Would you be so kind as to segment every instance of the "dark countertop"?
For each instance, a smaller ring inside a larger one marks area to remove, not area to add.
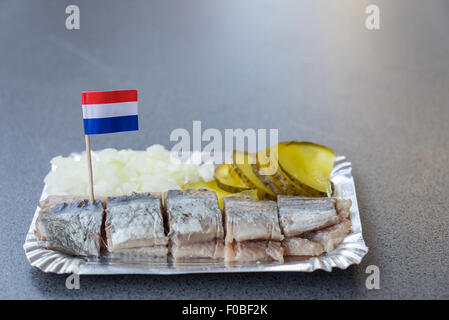
[[[1,173],[0,298],[255,298],[259,299],[366,298],[449,298],[449,208],[448,204],[449,176],[449,40],[449,3],[445,1],[266,1],[256,0],[234,1],[75,1],[81,9],[81,30],[65,30],[65,7],[74,1],[1,1],[0,6],[0,100]],[[142,149],[157,142],[170,148],[169,133],[176,128],[192,129],[192,120],[201,120],[204,128],[279,128],[279,140],[298,139],[318,142],[329,146],[352,161],[365,240],[371,250],[360,265],[332,272],[166,276],[82,276],[80,290],[70,291],[65,288],[65,276],[46,274],[28,265],[22,246],[52,157],[84,149],[79,93],[83,90],[139,89],[140,131],[92,138],[93,149],[109,147]],[[364,26],[365,6],[372,3],[378,4],[381,11],[381,30],[369,32]],[[378,265],[381,273],[381,290],[367,290],[365,269],[368,265]]]

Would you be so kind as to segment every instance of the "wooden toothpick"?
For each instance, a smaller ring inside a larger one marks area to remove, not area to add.
[[[86,148],[87,162],[89,178],[89,192],[90,202],[93,203],[94,203],[94,194],[93,177],[92,166],[91,155],[90,136],[91,135],[85,135]]]

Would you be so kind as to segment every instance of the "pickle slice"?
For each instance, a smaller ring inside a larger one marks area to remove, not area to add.
[[[257,163],[255,167],[253,164],[253,171],[265,185],[267,185],[275,194],[292,195],[301,196],[318,197],[327,196],[325,194],[306,186],[301,186],[294,183],[282,170],[278,164],[278,144],[262,151],[257,154]]]
[[[330,193],[330,174],[332,170],[335,158],[335,154],[330,148],[320,145],[308,142],[291,141],[278,144],[278,158],[280,169],[297,185],[309,193],[315,190],[324,193]]]
[[[276,195],[273,191],[264,184],[253,171],[252,164],[256,164],[256,155],[251,153],[241,151],[233,150],[233,164],[236,171],[239,176],[248,186],[257,188],[260,192],[260,196],[264,198],[275,199]]]
[[[235,171],[234,167],[230,164],[226,163],[223,163],[216,168],[215,173],[215,178],[217,182],[218,187],[228,192],[235,193],[250,189],[250,188],[239,176]]]
[[[207,182],[202,180],[194,183],[185,184],[182,188],[183,190],[190,189],[205,189],[214,191],[217,195],[218,200],[220,208],[223,209],[223,198],[229,196],[243,197],[246,198],[259,199],[256,189],[251,189],[236,193],[227,192],[219,187],[216,180],[212,180]]]
[[[268,187],[276,194],[293,195],[303,195],[297,187],[285,176],[280,172],[278,163],[277,154],[277,144],[274,147],[268,148],[257,153],[257,161],[256,165],[252,165],[253,171],[258,178]]]
[[[256,154],[256,163],[251,165],[253,172],[264,185],[272,191],[275,195],[281,194],[285,194],[286,190],[284,190],[280,184],[274,178],[278,166],[277,159],[273,158],[274,152],[270,151],[270,147],[266,149],[261,151]]]

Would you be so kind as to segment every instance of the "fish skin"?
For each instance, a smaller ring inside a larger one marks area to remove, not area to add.
[[[99,256],[102,249],[101,230],[104,214],[104,207],[102,201],[96,201],[92,204],[87,200],[78,200],[71,202],[65,202],[51,205],[40,211],[35,224],[36,227],[35,232],[39,245],[46,248],[61,251],[70,255],[91,256]]]
[[[225,263],[242,262],[257,262],[278,261],[281,263],[283,263],[284,250],[279,241],[272,241],[257,240],[253,241],[244,241],[240,242],[226,243],[225,254]]]
[[[251,240],[270,240],[279,241],[283,239],[279,223],[276,202],[268,200],[257,200],[232,197],[223,198],[224,202],[224,208],[226,235],[226,242],[231,243],[235,241],[239,242]]]
[[[350,209],[352,205],[352,201],[349,199],[338,198],[334,197],[330,198],[316,197],[312,197],[294,196],[294,198],[298,199],[298,201],[305,200],[316,200],[331,199],[336,202],[335,203],[335,207],[340,220],[351,217],[350,216]],[[293,196],[286,196],[288,197],[292,197]],[[283,197],[285,196],[281,196],[279,197]]]
[[[282,243],[285,250],[285,256],[301,256],[305,255],[316,256],[333,251],[344,239],[351,229],[350,214],[351,200],[347,199],[327,198],[316,198],[283,196],[278,196],[278,203],[281,226],[286,238]]]
[[[164,225],[162,212],[161,193],[134,193],[129,195],[107,198],[107,203],[105,227],[108,251],[112,252],[125,249],[134,248],[158,246],[167,246],[168,240],[164,231]]]
[[[297,236],[305,232],[316,230],[338,223],[339,219],[336,208],[336,199],[332,198],[307,198],[291,196],[283,196],[279,195],[277,201],[280,222],[283,233],[286,237],[290,237]]]
[[[171,190],[165,193],[165,208],[167,216],[169,232],[168,235],[172,244],[179,245],[184,245],[190,243],[196,243],[213,241],[224,238],[223,221],[222,213],[219,207],[216,192],[204,189],[196,190],[191,188],[186,190]]]
[[[170,242],[170,252],[175,260],[180,260],[188,258],[213,258],[215,259],[223,257],[224,247],[223,243],[224,233],[222,221],[223,220],[222,213],[218,205],[218,200],[215,192],[207,190],[199,190],[189,189],[187,190],[170,190],[165,195],[165,207],[168,218],[168,222]]]
[[[86,199],[86,196],[82,195],[49,195],[43,200],[38,202],[38,206],[43,210],[41,211],[47,211],[54,207],[55,206],[62,203],[68,203],[77,201],[81,201]],[[103,201],[101,202],[105,203],[105,197],[96,197],[95,201],[96,200]]]

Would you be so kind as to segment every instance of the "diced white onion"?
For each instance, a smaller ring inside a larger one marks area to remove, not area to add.
[[[190,159],[184,162],[172,157],[169,151],[160,145],[152,145],[144,151],[106,149],[93,152],[92,159],[95,196],[110,196],[128,194],[135,192],[162,192],[173,189],[180,189],[184,184],[196,182],[202,180],[209,181],[213,179],[214,167],[212,163],[197,165]],[[50,195],[88,195],[88,176],[86,160],[86,155],[82,153],[81,157],[56,157],[51,160],[51,164],[56,168],[45,177],[45,182],[47,186],[46,192]]]

